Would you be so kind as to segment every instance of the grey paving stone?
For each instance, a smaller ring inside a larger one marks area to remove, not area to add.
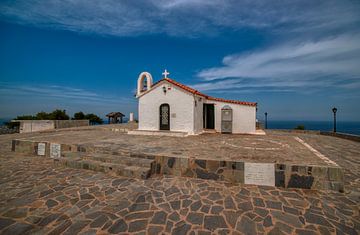
[[[6,218],[0,218],[0,230],[1,230],[5,228],[14,223],[15,223],[15,220]]]
[[[68,235],[77,234],[85,227],[91,222],[88,220],[77,220],[79,221],[75,221],[72,225],[71,224],[68,228],[64,233],[64,235]]]
[[[126,232],[128,229],[128,225],[126,223],[123,219],[120,219],[118,220],[109,228],[108,232],[112,234],[116,234],[122,232]]]
[[[205,216],[204,221],[204,227],[209,230],[212,231],[219,228],[227,228],[226,222],[222,216],[213,216],[207,215],[209,216]]]
[[[135,220],[137,221],[133,221],[129,223],[129,227],[128,232],[136,232],[141,231],[146,229],[148,223],[147,220]]]
[[[190,212],[187,217],[186,219],[188,222],[192,224],[196,224],[201,225],[203,223],[204,215],[205,214],[199,213]]]
[[[14,208],[16,209],[12,209],[6,212],[3,216],[11,218],[23,218],[27,216],[28,209],[26,208]]]
[[[304,215],[305,219],[307,223],[312,223],[321,225],[326,226],[331,226],[329,222],[322,216],[318,215],[308,212],[307,211]]]
[[[192,227],[188,224],[184,223],[180,225],[175,227],[173,230],[172,234],[177,235],[186,235],[190,229]]]
[[[90,223],[90,227],[93,228],[99,228],[103,226],[108,220],[108,218],[104,215],[100,215],[100,216],[96,218],[93,222]]]
[[[271,216],[267,216],[264,220],[263,223],[264,227],[269,227],[273,225],[272,219]]]
[[[153,224],[165,224],[167,215],[168,214],[163,211],[159,211],[155,213],[150,223]]]
[[[59,205],[57,204],[59,203],[54,200],[50,199],[46,201],[46,204],[48,208],[49,208]]]
[[[15,223],[11,225],[4,230],[2,232],[3,235],[20,235],[28,233],[30,230],[34,228],[34,226],[29,224],[21,223]]]
[[[256,228],[256,224],[252,220],[245,216],[243,216],[237,224],[236,226],[236,230],[237,230],[244,234],[255,234],[257,233]]]

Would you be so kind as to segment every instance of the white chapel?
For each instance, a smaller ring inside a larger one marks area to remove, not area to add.
[[[194,89],[168,78],[169,73],[165,70],[163,74],[164,78],[154,83],[151,74],[147,72],[142,72],[139,76],[137,83],[137,91],[136,96],[138,99],[138,130],[145,131],[163,131],[184,132],[189,135],[199,134],[209,131],[224,133],[243,133],[252,134],[256,132],[256,111],[257,103],[217,98],[206,95]]]

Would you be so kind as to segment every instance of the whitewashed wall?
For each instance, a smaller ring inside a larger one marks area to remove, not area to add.
[[[50,120],[26,120],[22,121],[18,121],[20,122],[20,127],[19,132],[21,133],[25,133],[41,131],[55,129],[55,126],[54,121]]]
[[[214,103],[215,113],[215,127],[216,131],[221,132],[221,109],[226,105],[230,106],[232,108],[233,112],[233,120],[232,133],[255,133],[256,129],[256,107],[254,106],[243,105],[220,102],[210,100],[206,103]]]
[[[159,86],[152,88],[152,90],[142,96],[139,97],[138,116],[139,114],[139,130],[159,130],[159,109],[160,105],[164,103],[168,103],[170,107],[170,131],[178,131],[187,132],[190,134],[194,134],[194,100],[193,95],[186,92],[165,81],[163,81]],[[164,94],[163,89],[164,85],[171,88],[171,90],[167,90],[166,94]]]

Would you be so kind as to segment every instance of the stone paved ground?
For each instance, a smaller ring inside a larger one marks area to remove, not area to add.
[[[306,141],[345,168],[346,193],[322,191],[282,189],[273,187],[229,185],[219,182],[185,178],[164,177],[147,180],[139,180],[110,176],[90,171],[54,167],[52,160],[36,157],[24,156],[10,152],[10,141],[14,135],[5,135],[0,137],[0,234],[25,234],[29,233],[44,234],[97,234],[120,233],[157,234],[162,233],[185,234],[208,234],[212,233],[223,234],[227,233],[240,234],[336,234],[360,234],[360,195],[359,191],[360,171],[360,151],[358,143],[335,138],[312,135],[302,135]]]
[[[263,136],[249,135],[232,135],[210,134],[199,136],[189,136],[185,138],[157,136],[129,135],[125,133],[108,131],[97,127],[84,127],[81,131],[75,130],[69,131],[65,129],[55,132],[31,134],[33,136],[24,138],[25,140],[42,141],[47,141],[65,144],[79,144],[104,148],[113,152],[138,152],[152,154],[157,154],[167,156],[190,157],[219,160],[218,159],[252,162],[256,162],[302,164],[302,163],[318,165],[328,165],[306,147],[294,138],[300,135],[288,135],[277,132],[271,132],[267,135]],[[356,144],[360,149],[360,143]]]

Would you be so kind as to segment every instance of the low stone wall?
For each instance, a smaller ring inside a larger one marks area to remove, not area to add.
[[[89,126],[89,120],[55,120],[55,129],[67,128],[76,127],[85,126]]]
[[[19,120],[20,124],[19,132],[22,133],[38,132],[39,131],[51,130],[55,128],[54,121],[48,120]]]
[[[51,157],[51,144],[55,144],[57,143],[53,143],[44,141],[33,141],[25,140],[15,139],[13,140],[12,141],[12,151],[20,153],[35,155],[39,155],[39,144],[44,144],[45,146],[44,156],[45,157]],[[60,144],[61,148],[60,149],[60,154],[64,151],[69,151],[73,152],[80,151],[80,147],[76,145]]]
[[[304,130],[288,129],[266,129],[265,131],[269,130],[272,131],[276,131],[289,133],[293,133],[308,134],[315,134],[320,135],[321,133],[320,131],[316,130]]]
[[[110,153],[116,155],[131,155],[129,157],[154,159],[156,162],[156,174],[161,175],[162,174],[222,181],[226,181],[230,183],[238,183],[247,184],[247,171],[246,166],[247,162],[239,161],[210,160],[181,157],[163,156],[139,153],[114,153]],[[272,171],[266,173],[275,179],[271,186],[290,188],[317,189],[326,190],[333,190],[343,192],[344,188],[344,177],[343,168],[336,166],[324,165],[320,166],[314,165],[301,165],[274,163],[259,163],[272,167]],[[39,144],[45,144],[44,156],[48,157],[52,156],[51,145],[55,143],[24,140],[12,140],[12,151],[34,155],[38,155]],[[60,155],[64,157],[63,152],[67,151],[74,152],[89,152],[91,153],[104,151],[93,146],[61,144],[61,151]],[[268,179],[264,178],[258,177],[259,185],[268,185]],[[261,184],[261,180],[265,180],[266,184]]]
[[[269,129],[267,130],[273,131],[277,131],[291,133],[311,134],[322,135],[331,136],[354,141],[360,142],[360,136],[351,134],[343,133],[335,132],[337,133],[332,132],[328,132],[315,130],[302,130],[284,129]]]
[[[331,132],[322,132],[319,134],[324,135],[331,136],[350,140],[360,142],[360,136],[358,135],[354,135],[345,133],[341,133],[335,132],[337,133]]]
[[[245,174],[245,162],[239,161],[218,161],[201,159],[163,156],[148,155],[139,153],[135,154],[134,153],[130,156],[137,157],[142,157],[155,159],[157,164],[157,174],[164,174],[188,177],[206,179],[227,181],[233,183],[246,183]],[[292,188],[317,189],[343,191],[344,189],[344,177],[343,168],[336,166],[297,165],[274,163],[275,184],[272,186]],[[265,163],[265,165],[271,165],[271,163]]]
[[[89,126],[89,120],[14,120],[11,122],[18,122],[20,123],[20,127],[19,132],[21,133],[25,133],[43,131],[57,129],[68,128],[72,127]]]

